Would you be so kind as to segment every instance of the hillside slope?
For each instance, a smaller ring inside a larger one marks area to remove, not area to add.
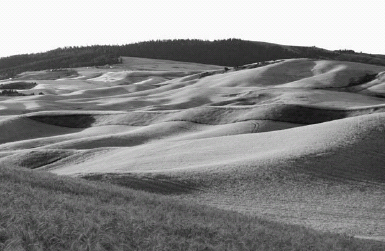
[[[248,249],[269,250],[277,249],[284,250],[294,249],[299,250],[339,250],[343,248],[351,250],[380,250],[385,248],[385,243],[355,239],[342,235],[322,233],[302,227],[275,223],[236,213],[174,200],[166,197],[105,184],[58,176],[52,174],[27,170],[23,168],[13,168],[0,166],[0,192],[1,196],[0,207],[1,212],[0,250],[244,250]]]
[[[385,103],[381,95],[385,67],[352,62],[305,58],[278,60],[226,69],[216,66],[126,57],[118,68],[85,67],[76,69],[77,76],[63,76],[57,79],[44,79],[52,76],[50,71],[26,72],[21,77],[37,83],[32,89],[18,91],[25,93],[42,92],[46,95],[31,95],[20,97],[0,97],[0,131],[5,132],[0,138],[0,164],[4,166],[21,167],[109,182],[132,188],[165,194],[179,200],[186,200],[276,221],[297,224],[324,231],[330,231],[368,238],[385,240],[385,214],[383,208],[385,204],[385,157],[381,150],[384,146]],[[14,79],[0,82],[6,84],[21,80]]]

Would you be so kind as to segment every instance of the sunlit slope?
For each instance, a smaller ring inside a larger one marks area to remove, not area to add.
[[[317,163],[308,163],[308,171],[328,175],[334,174],[350,179],[357,179],[379,181],[383,181],[385,158],[378,150],[384,147],[384,128],[385,116],[381,113],[377,114],[344,119],[330,122],[265,133],[259,133],[187,140],[165,140],[142,145],[138,147],[125,147],[117,149],[112,149],[105,153],[87,160],[82,159],[75,163],[68,165],[64,161],[56,165],[53,172],[64,174],[72,174],[94,172],[162,172],[185,171],[208,173],[213,172],[244,172],[246,176],[258,171],[258,168],[268,164],[276,163],[278,168],[281,161],[287,161],[303,157],[317,155]],[[86,144],[87,140],[82,143]],[[344,160],[340,162],[336,160]]]
[[[15,149],[28,151],[29,147],[52,149],[73,149],[78,150],[114,147],[146,147],[146,143],[163,144],[162,140],[183,141],[199,139],[207,139],[209,148],[218,149],[218,154],[207,159],[205,165],[213,165],[223,149],[217,144],[232,148],[225,140],[245,142],[239,149],[244,149],[250,142],[242,140],[243,134],[254,137],[263,137],[254,133],[270,132],[274,137],[270,146],[262,144],[264,149],[284,152],[285,146],[278,143],[288,132],[307,129],[312,132],[313,126],[294,129],[290,128],[319,123],[368,114],[383,112],[385,106],[382,99],[355,93],[322,89],[321,87],[341,87],[341,83],[369,74],[376,74],[382,67],[343,62],[302,59],[271,62],[266,65],[257,64],[246,67],[250,69],[215,72],[194,73],[186,77],[183,72],[152,71],[144,70],[140,72],[124,70],[95,68],[94,72],[100,72],[99,76],[91,75],[91,69],[80,70],[88,73],[74,79],[70,78],[60,79],[51,84],[52,90],[68,88],[65,94],[33,96],[4,100],[4,115],[20,109],[19,113],[29,111],[52,111],[40,113],[31,113],[25,116],[16,117],[0,126],[7,132],[0,148],[6,150]],[[147,78],[153,75],[170,78],[159,85],[152,83],[150,90],[139,90],[131,87],[143,84],[128,83],[122,86],[120,82],[131,77]],[[317,83],[321,83],[316,90],[306,84],[310,78],[318,78]],[[301,81],[305,84],[300,88],[286,86]],[[238,159],[230,154],[224,162]],[[132,59],[145,64],[150,65],[148,60]],[[284,132],[274,132],[283,129],[291,129]],[[306,142],[292,143],[303,146]],[[298,155],[304,154],[298,149]],[[271,142],[266,139],[261,142]],[[288,84],[283,82],[295,81]]]
[[[209,81],[215,81],[220,86],[234,87],[241,86],[245,87],[250,86],[262,86],[281,85],[289,87],[343,87],[353,83],[367,74],[374,74],[385,70],[385,67],[369,65],[358,63],[338,61],[317,60],[305,59],[292,59],[288,60],[284,60],[264,66],[243,70],[239,72],[235,71],[225,75],[216,75],[205,79],[202,83],[203,85]]]
[[[384,67],[378,66],[373,67],[369,65],[358,63],[347,62],[333,61],[326,61],[318,60],[314,62],[314,66],[310,69],[312,73],[312,76],[302,78],[302,79],[294,81],[290,81],[290,83],[284,84],[283,83],[282,87],[290,87],[325,88],[338,88],[354,86],[362,84],[371,80],[371,76],[373,77],[377,74],[385,69]]]
[[[222,208],[236,210],[247,214],[262,215],[269,219],[300,224],[327,231],[333,231],[384,239],[385,224],[383,210],[384,197],[385,158],[381,150],[384,146],[384,114],[367,115],[272,132],[194,139],[194,132],[187,138],[181,137],[153,142],[135,147],[105,148],[105,152],[87,153],[72,156],[40,168],[67,175],[83,175],[91,173],[118,173],[122,175],[129,173],[144,177],[170,177],[176,181],[189,182],[196,185],[200,192],[195,195],[183,197],[188,199]],[[156,182],[147,179],[137,178],[125,184],[134,186],[136,179],[142,182],[139,188],[148,186]],[[161,180],[156,183],[159,190],[170,188],[169,184]],[[176,182],[171,188],[178,190],[185,186]]]
[[[78,70],[79,77],[67,77],[55,80],[35,80],[37,84],[33,89],[21,91],[26,94],[35,94],[35,96],[17,97],[0,100],[0,114],[6,115],[37,111],[58,110],[180,110],[208,105],[223,106],[246,106],[273,103],[313,104],[317,105],[339,107],[355,107],[365,105],[374,105],[383,103],[382,99],[376,98],[372,95],[381,94],[383,82],[381,72],[385,71],[385,67],[346,62],[301,59],[271,62],[266,65],[252,65],[243,70],[231,69],[227,71],[221,70],[210,70],[198,72],[188,71],[165,71],[143,70],[139,71],[122,68],[103,69],[97,68],[92,69],[82,68]],[[41,93],[46,95],[36,95]]]

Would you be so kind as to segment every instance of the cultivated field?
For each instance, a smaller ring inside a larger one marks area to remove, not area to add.
[[[256,216],[269,220],[309,227],[314,229],[385,241],[385,115],[385,67],[348,62],[304,59],[292,59],[267,62],[236,69],[190,63],[134,58],[124,58],[122,65],[115,66],[79,68],[60,74],[51,71],[27,72],[14,79],[0,82],[4,86],[12,86],[13,82],[28,82],[30,89],[16,90],[29,96],[0,98],[0,166],[19,167],[48,171],[55,174],[80,177],[90,180],[100,180],[181,200],[239,212],[248,216]]]

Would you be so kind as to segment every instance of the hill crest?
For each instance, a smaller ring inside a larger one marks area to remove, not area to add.
[[[257,62],[280,59],[297,58],[307,58],[340,60],[367,63],[368,64],[385,65],[385,56],[359,53],[349,50],[342,50],[332,51],[315,47],[290,46],[271,43],[250,41],[235,39],[208,41],[193,39],[178,39],[176,40],[155,40],[123,45],[99,45],[80,47],[70,47],[60,48],[42,53],[17,55],[3,58],[0,58],[0,79],[12,78],[18,74],[26,71],[65,68],[72,68],[86,66],[100,66],[108,64],[115,64],[122,63],[122,56],[172,60],[177,61],[217,65],[234,67]]]

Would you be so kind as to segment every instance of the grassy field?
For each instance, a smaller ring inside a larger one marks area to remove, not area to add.
[[[1,195],[0,218],[0,250],[385,250],[385,243],[356,239],[342,235],[323,233],[301,227],[270,222],[232,212],[176,201],[161,195],[156,195],[119,187],[105,183],[87,181],[19,168],[0,167],[0,191]]]

